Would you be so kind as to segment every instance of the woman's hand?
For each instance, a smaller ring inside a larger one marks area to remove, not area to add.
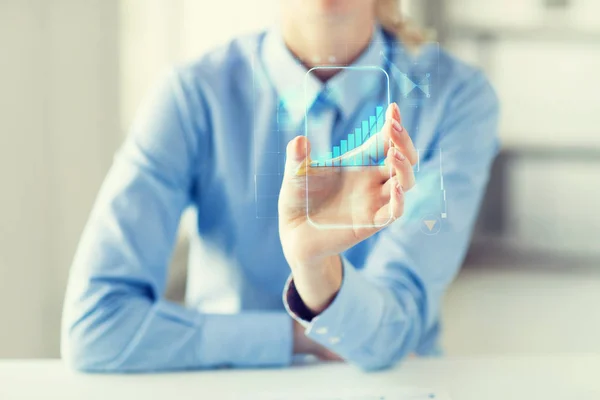
[[[293,321],[293,332],[294,348],[293,350],[294,354],[312,355],[323,361],[343,361],[343,359],[338,356],[317,343],[308,338],[305,334],[305,328],[301,326],[297,321]]]
[[[383,142],[386,156],[385,166],[353,167],[312,167],[310,157],[310,144],[306,137],[300,136],[291,141],[287,150],[286,170],[279,200],[279,230],[284,253],[291,268],[297,290],[309,309],[318,314],[328,306],[341,286],[342,272],[339,254],[371,236],[401,216],[403,212],[405,192],[414,186],[415,180],[412,167],[417,161],[417,153],[407,131],[402,128],[399,108],[393,103],[387,110],[385,124],[381,132],[357,149],[339,158],[339,165],[343,165],[344,160],[371,153],[371,147]],[[330,225],[349,224],[349,228],[324,229],[316,227],[311,221],[324,221]]]

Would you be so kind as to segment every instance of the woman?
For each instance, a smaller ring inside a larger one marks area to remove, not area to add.
[[[394,0],[282,0],[281,28],[235,41],[172,73],[144,105],[103,186],[84,233],[72,269],[65,305],[62,348],[65,359],[78,369],[89,371],[148,371],[224,367],[289,366],[295,354],[311,354],[323,359],[342,359],[368,370],[388,367],[408,354],[437,355],[441,298],[461,264],[496,149],[497,100],[483,75],[442,53],[431,67],[438,79],[414,83],[410,90],[393,79],[402,68],[409,69],[438,53],[419,46],[419,35],[408,34]],[[163,299],[167,270],[181,214],[187,206],[195,207],[197,218],[190,259],[186,308]],[[387,104],[386,95],[392,100],[382,128],[362,143],[322,168],[314,159],[315,148],[323,143],[352,143],[347,129],[358,126],[364,104]],[[376,67],[390,77],[389,88],[372,86],[365,96],[359,90],[366,81],[349,76]],[[371,154],[377,145],[377,166],[366,167],[349,161]],[[285,101],[291,87],[306,91],[302,102]],[[407,94],[414,89],[431,97],[416,106]],[[313,140],[310,119],[326,133]],[[279,153],[287,143],[284,169],[279,167]],[[319,68],[325,63],[355,68]]]

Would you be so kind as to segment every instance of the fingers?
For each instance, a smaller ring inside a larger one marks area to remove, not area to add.
[[[389,178],[384,184],[381,189],[381,205],[382,205],[389,202],[390,200],[392,191],[398,183],[398,180],[395,178]]]
[[[324,350],[318,353],[317,352],[317,357],[320,361],[337,362],[342,362],[344,361],[341,357],[334,353],[326,349],[322,349]]]
[[[408,159],[411,165],[415,165],[418,160],[418,155],[408,131],[402,126],[402,121],[400,111],[398,106],[396,103],[392,103],[388,108],[386,114],[386,122],[384,128],[385,135],[387,135],[395,147],[399,149]]]
[[[391,176],[395,176],[405,192],[411,189],[415,186],[415,175],[411,164],[407,157],[402,154],[397,148],[389,148],[385,162],[385,164],[394,171]]]
[[[388,185],[390,193],[390,200],[383,205],[376,213],[374,219],[374,224],[379,225],[387,225],[392,222],[401,217],[404,211],[404,192],[400,184],[395,177],[388,182],[392,182]]]
[[[306,166],[310,164],[309,154],[310,156],[310,141],[304,136],[297,136],[288,143],[286,151],[285,175],[300,175],[305,173]]]

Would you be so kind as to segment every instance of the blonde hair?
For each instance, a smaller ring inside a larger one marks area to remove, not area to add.
[[[377,0],[376,5],[376,16],[383,29],[389,33],[395,36],[402,42],[410,47],[417,47],[424,43],[428,39],[429,33],[425,31],[403,16],[401,9],[401,0]]]

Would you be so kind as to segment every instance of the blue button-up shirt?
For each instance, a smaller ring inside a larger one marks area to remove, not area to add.
[[[293,361],[293,317],[305,325],[307,336],[365,370],[388,366],[411,352],[424,355],[437,353],[441,298],[461,265],[497,146],[497,100],[483,74],[429,45],[414,55],[377,27],[371,43],[353,66],[378,67],[389,77],[389,88],[375,87],[379,81],[350,77],[355,71],[343,70],[323,85],[287,50],[278,30],[238,39],[192,63],[172,71],[143,105],[103,185],[84,232],[71,270],[63,321],[63,356],[79,369],[95,371],[150,371],[220,367],[286,366]],[[288,278],[290,272],[279,241],[276,204],[283,171],[285,145],[296,135],[306,134],[305,117],[313,118],[326,133],[315,143],[324,151],[352,128],[360,128],[364,109],[387,104],[387,95],[401,107],[403,122],[420,153],[416,168],[417,186],[407,194],[404,216],[389,227],[343,254],[343,284],[331,306],[313,319],[302,314],[303,305]],[[190,207],[195,211],[185,306],[164,300],[167,272],[182,213]],[[321,93],[327,93],[326,107],[317,107]]]

